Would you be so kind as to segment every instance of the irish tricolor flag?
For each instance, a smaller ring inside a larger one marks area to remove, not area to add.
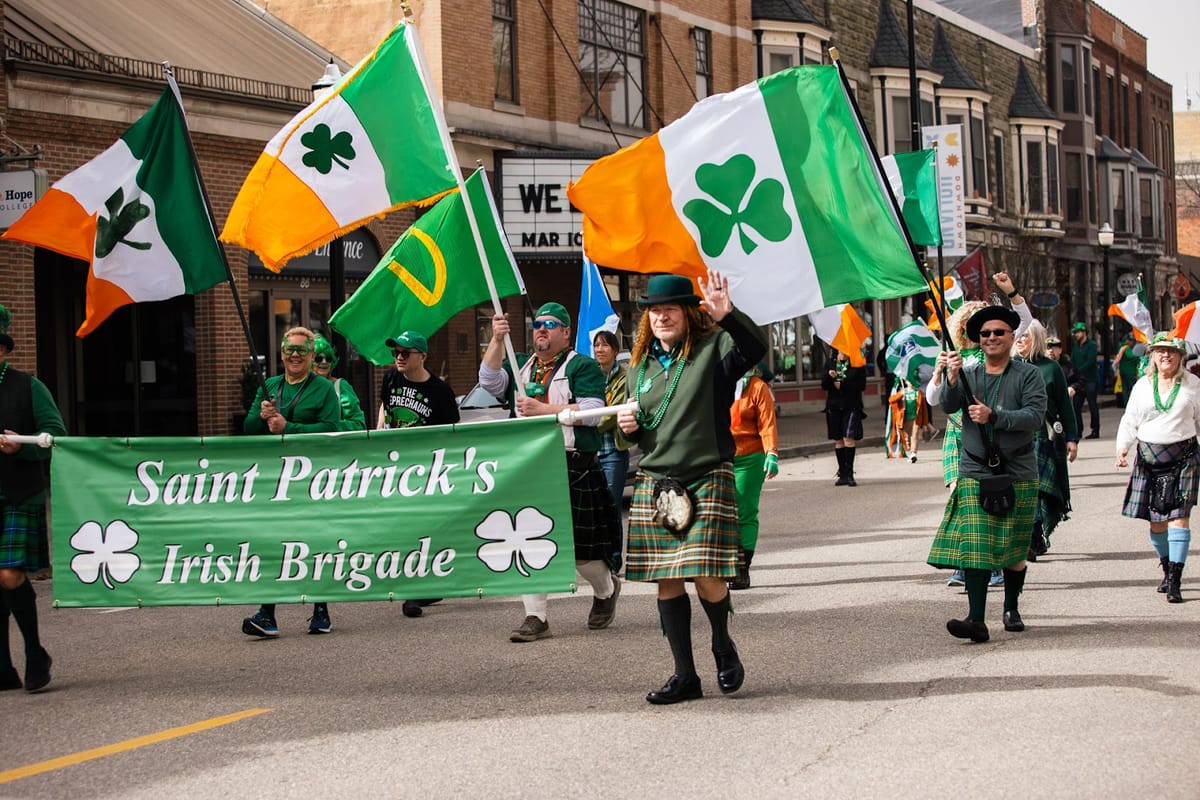
[[[713,267],[729,277],[733,302],[761,324],[868,298],[891,298],[922,292],[926,282],[915,265],[877,168],[835,66],[804,66],[782,71],[726,94],[705,98],[677,121],[648,137],[592,164],[568,190],[569,199],[583,214],[584,246],[589,257],[599,265],[643,272],[671,272],[696,277]]]
[[[871,332],[853,307],[848,304],[840,304],[835,306],[808,314],[809,319],[817,336],[838,351],[846,354],[849,358],[851,366],[858,367],[864,366],[866,362],[862,350],[866,340],[871,336]]]
[[[1138,342],[1148,343],[1154,334],[1153,325],[1144,290],[1139,279],[1137,292],[1126,296],[1125,300],[1118,304],[1111,304],[1106,314],[1124,319],[1133,329],[1133,334]]]
[[[76,335],[82,337],[96,329],[114,310],[129,303],[160,300],[201,292],[226,279],[225,266],[201,190],[198,172],[190,151],[182,110],[169,87],[152,107],[117,142],[88,163],[63,177],[5,233],[3,237],[41,247],[90,263],[87,285],[86,317]]]
[[[419,42],[413,26],[402,23],[327,94],[302,111],[271,139],[241,188],[221,234],[222,241],[241,245],[257,253],[266,266],[278,272],[289,259],[303,254],[390,211],[411,205],[427,205],[457,187],[457,167],[442,136],[423,75]]]
[[[1173,313],[1177,325],[1172,335],[1190,342],[1200,344],[1200,314],[1197,309],[1198,301],[1193,301]]]

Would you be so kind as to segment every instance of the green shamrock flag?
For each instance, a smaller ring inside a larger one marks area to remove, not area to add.
[[[467,210],[459,193],[455,192],[440,200],[397,240],[357,291],[330,319],[331,326],[344,336],[365,358],[379,366],[389,365],[394,361],[386,340],[405,330],[414,330],[429,338],[459,311],[490,299],[487,280],[467,218]],[[487,267],[493,277],[499,297],[525,293],[524,286],[502,230],[485,174],[479,169],[465,181],[487,257]]]
[[[835,66],[807,66],[785,70],[726,94],[706,98],[665,129],[592,164],[567,191],[572,204],[583,213],[584,244],[588,257],[602,266],[644,272],[671,272],[695,277],[715,268],[729,278],[732,301],[761,325],[844,303],[898,297],[925,291],[925,280],[913,260],[879,170]]]

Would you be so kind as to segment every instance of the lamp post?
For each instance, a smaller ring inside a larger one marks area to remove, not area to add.
[[[344,252],[341,236],[329,242],[330,274],[330,317],[345,301]],[[322,75],[311,87],[314,102],[320,100],[342,77],[341,70],[331,57]],[[344,337],[330,329],[330,339],[343,375],[347,375],[348,365],[348,351]]]
[[[1111,289],[1111,278],[1109,256],[1109,252],[1114,240],[1114,231],[1109,223],[1105,222],[1098,231],[1097,241],[1103,253],[1104,310],[1107,314],[1107,305],[1112,302]],[[1102,387],[1106,386],[1108,372],[1111,361],[1111,322],[1105,319],[1105,330],[1102,338],[1104,373]]]

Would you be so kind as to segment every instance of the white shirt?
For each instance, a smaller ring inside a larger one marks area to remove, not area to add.
[[[1188,440],[1200,434],[1200,380],[1189,372],[1181,368],[1179,373],[1182,382],[1179,393],[1171,407],[1165,411],[1159,411],[1154,402],[1153,383],[1158,377],[1156,373],[1143,377],[1137,381],[1131,393],[1117,432],[1116,443],[1116,453],[1127,452],[1135,440],[1146,443],[1169,444]],[[1160,396],[1165,403],[1167,397]]]

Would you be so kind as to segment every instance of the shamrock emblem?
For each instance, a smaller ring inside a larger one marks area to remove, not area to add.
[[[152,245],[148,242],[139,242],[129,241],[125,238],[139,222],[149,217],[152,212],[149,207],[136,198],[124,205],[123,189],[119,187],[106,201],[105,205],[110,218],[99,215],[96,222],[95,253],[97,258],[104,258],[120,243],[139,250],[148,250]]]
[[[749,255],[759,244],[747,234],[751,229],[768,241],[781,242],[790,235],[793,222],[783,205],[784,187],[778,179],[766,178],[754,184],[756,165],[750,156],[739,153],[720,165],[706,163],[697,168],[695,175],[697,186],[715,202],[702,198],[689,200],[683,207],[683,213],[699,228],[702,249],[708,257],[717,257],[723,253],[736,226],[744,254]]]
[[[325,175],[331,171],[334,162],[344,169],[349,169],[348,161],[353,160],[357,154],[352,145],[353,135],[347,131],[342,131],[333,136],[329,125],[320,123],[300,137],[300,143],[309,150],[302,157],[302,163]]]
[[[71,536],[70,545],[80,553],[71,559],[71,568],[79,580],[86,584],[93,584],[99,579],[103,580],[105,586],[111,590],[115,588],[112,582],[127,583],[140,567],[140,558],[132,552],[140,536],[122,520],[116,520],[103,529],[98,522],[87,521]]]
[[[489,541],[478,548],[477,556],[493,572],[502,573],[514,566],[523,577],[531,576],[525,566],[539,571],[547,566],[557,553],[557,543],[544,537],[554,528],[554,521],[534,507],[526,507],[518,511],[514,520],[505,510],[494,510],[475,529],[476,536]]]

